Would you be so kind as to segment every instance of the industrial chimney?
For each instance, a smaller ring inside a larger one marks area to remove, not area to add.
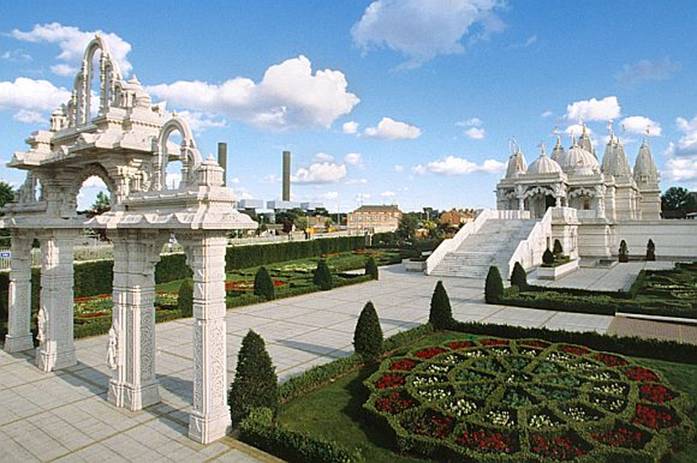
[[[290,187],[291,165],[291,155],[290,151],[283,151],[283,175],[282,198],[283,201],[290,201]]]
[[[218,163],[223,170],[223,186],[226,186],[227,180],[226,181],[227,173],[227,143],[219,142],[218,145]]]

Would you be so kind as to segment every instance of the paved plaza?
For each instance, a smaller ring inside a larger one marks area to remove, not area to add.
[[[166,461],[170,460],[251,462],[274,460],[227,437],[208,446],[196,444],[187,437],[188,414],[191,402],[193,349],[191,319],[182,319],[157,325],[157,372],[162,400],[160,404],[135,413],[114,407],[105,400],[110,373],[105,363],[107,336],[99,336],[76,341],[78,365],[56,373],[43,374],[32,364],[33,356],[23,354],[12,356],[0,351],[0,447],[8,461]],[[381,280],[227,311],[228,378],[233,379],[237,355],[243,336],[252,328],[265,339],[280,379],[284,380],[309,368],[352,353],[352,336],[360,310],[369,299],[376,305],[385,337],[416,326],[427,321],[431,294],[438,278],[404,272],[400,265],[381,268]],[[622,331],[611,317],[489,305],[483,303],[483,282],[478,279],[443,278],[458,320],[605,333],[614,325],[613,332]]]

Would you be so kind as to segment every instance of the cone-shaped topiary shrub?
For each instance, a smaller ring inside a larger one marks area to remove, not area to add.
[[[250,330],[243,340],[238,356],[235,378],[230,387],[228,398],[232,421],[234,425],[246,418],[250,411],[257,407],[267,407],[276,413],[279,406],[279,398],[277,377],[270,357],[265,347],[264,341],[255,331]]]
[[[543,254],[542,259],[544,265],[550,266],[554,264],[555,258],[553,253],[548,249],[546,249]]]
[[[558,257],[563,255],[563,248],[561,243],[559,239],[555,239],[553,246],[553,252],[554,256]]]
[[[646,260],[649,261],[654,261],[656,260],[655,249],[655,245],[651,238],[650,240],[649,238],[647,245],[646,254]]]
[[[369,362],[373,363],[379,360],[383,352],[383,335],[376,310],[372,302],[368,302],[364,307],[358,319],[354,334],[354,341],[353,341],[355,352],[359,354],[365,362]]]
[[[314,273],[313,282],[316,286],[319,286],[321,290],[328,290],[332,289],[333,285],[333,278],[330,270],[325,260],[321,258],[318,263],[317,267]]]
[[[178,293],[178,297],[177,308],[181,313],[184,317],[189,317],[193,316],[193,284],[191,279],[185,279],[180,286]]]
[[[512,286],[517,286],[520,291],[524,291],[528,289],[527,280],[527,273],[519,262],[515,262],[513,270],[511,274],[510,281]]]
[[[365,274],[368,275],[372,276],[373,280],[378,280],[379,278],[378,266],[374,258],[371,256],[366,260],[365,265]]]
[[[619,254],[618,258],[619,262],[624,263],[628,262],[629,260],[628,248],[625,240],[622,240],[620,244],[619,250]]]
[[[269,273],[267,269],[263,266],[258,269],[258,270],[255,276],[254,285],[254,293],[255,295],[264,297],[267,300],[273,300],[275,297],[275,288],[273,282]]]
[[[429,317],[429,321],[435,329],[440,330],[449,328],[453,324],[454,320],[452,315],[452,311],[449,298],[442,282],[443,281],[438,281],[432,296]]]
[[[486,279],[485,290],[485,301],[490,304],[499,302],[502,296],[504,291],[502,278],[498,269],[496,266],[490,266]]]

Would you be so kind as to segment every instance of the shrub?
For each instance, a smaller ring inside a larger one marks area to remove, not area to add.
[[[500,300],[503,295],[503,284],[499,270],[496,266],[490,266],[487,276],[485,286],[485,302],[491,304],[496,303]]]
[[[333,285],[333,278],[330,270],[325,260],[321,258],[318,263],[317,267],[314,273],[313,282],[316,286],[319,286],[321,290],[328,290],[332,289]]]
[[[236,425],[246,418],[251,410],[257,407],[268,407],[274,414],[278,411],[279,402],[278,385],[276,373],[270,357],[266,350],[264,341],[258,334],[250,330],[243,340],[238,356],[235,378],[230,387],[228,403],[230,407],[232,423]]]
[[[355,351],[367,362],[374,362],[378,361],[383,351],[383,335],[377,313],[372,302],[368,302],[364,307],[359,317],[355,330],[353,343]]]
[[[544,265],[549,266],[553,265],[555,260],[555,257],[553,253],[548,249],[546,249],[543,254],[542,259]]]
[[[625,240],[622,240],[619,247],[619,253],[618,258],[619,262],[624,263],[625,263],[629,261],[629,255],[627,245]]]
[[[258,269],[256,273],[254,283],[254,293],[255,295],[264,297],[267,300],[273,300],[275,297],[275,288],[273,282],[269,273],[267,269],[263,266]]]
[[[366,275],[370,275],[374,280],[378,280],[379,278],[379,273],[377,264],[374,258],[371,256],[366,260],[365,267],[365,273]]]
[[[527,279],[527,273],[519,262],[516,262],[513,269],[510,280],[512,286],[518,287],[520,291],[524,291],[528,288]]]
[[[554,256],[558,257],[563,255],[564,251],[561,243],[559,239],[555,239],[553,246],[553,252]]]
[[[651,238],[650,240],[649,238],[647,245],[646,254],[646,260],[649,261],[654,261],[656,260],[655,249],[655,245]]]
[[[438,281],[433,294],[431,301],[429,317],[429,323],[431,323],[435,329],[441,330],[446,329],[451,326],[454,320],[452,315],[452,311],[449,298],[442,282],[443,281]]]
[[[193,284],[191,279],[185,279],[180,286],[178,293],[177,309],[179,310],[184,317],[189,317],[193,316]]]

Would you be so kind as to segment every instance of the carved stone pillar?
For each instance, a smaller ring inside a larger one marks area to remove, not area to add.
[[[225,256],[227,240],[224,232],[198,232],[190,235],[183,240],[178,236],[185,248],[188,262],[193,271],[193,316],[193,345],[194,349],[193,404],[189,425],[189,437],[198,442],[205,444],[212,442],[224,436],[230,424],[230,413],[227,403],[226,327],[225,280]]]
[[[30,331],[31,311],[31,259],[32,239],[27,237],[27,231],[13,230],[11,240],[11,250],[12,254],[11,267],[9,278],[8,317],[8,332],[5,339],[4,350],[9,353],[31,350],[34,346],[32,335]]]
[[[156,344],[155,339],[155,284],[154,273],[162,245],[158,232],[141,230],[119,230],[111,238],[114,246],[113,321],[109,334],[107,350],[107,364],[113,371],[108,392],[108,400],[116,406],[136,411],[159,402],[159,391],[155,371]]]
[[[77,230],[53,230],[40,237],[42,255],[40,305],[39,312],[37,318],[39,346],[36,350],[36,361],[39,368],[47,372],[71,366],[77,363],[74,346],[73,333],[73,252],[74,241],[77,237]]]

